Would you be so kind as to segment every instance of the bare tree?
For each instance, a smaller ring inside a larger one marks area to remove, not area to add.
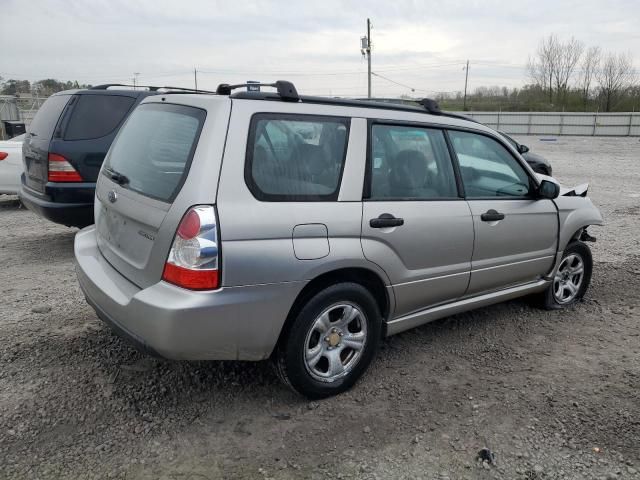
[[[633,66],[631,54],[617,54],[609,52],[604,58],[600,69],[596,70],[596,75],[600,88],[600,94],[603,96],[605,111],[609,112],[616,97],[623,93],[632,85],[633,77]]]
[[[596,46],[597,47],[590,47],[586,52],[580,65],[581,69],[580,77],[578,86],[581,90],[585,107],[587,106],[589,98],[590,88],[595,79],[595,75],[599,69],[601,60],[601,48]]]
[[[528,63],[528,69],[529,75],[535,85],[539,86],[544,90],[549,89],[549,102],[553,103],[553,80],[556,75],[558,67],[559,48],[560,42],[555,34],[552,34],[547,37],[542,39],[534,57],[530,57]]]
[[[568,42],[559,42],[556,40],[555,68],[553,70],[553,74],[556,86],[557,96],[564,103],[566,99],[567,90],[569,82],[580,59],[584,50],[584,44],[580,41],[572,37]]]
[[[553,104],[553,91],[555,86],[557,101],[562,102],[566,101],[568,86],[584,50],[584,44],[573,37],[565,42],[560,41],[554,33],[541,40],[534,57],[528,60],[528,73],[534,84],[545,90],[549,89],[549,102]]]

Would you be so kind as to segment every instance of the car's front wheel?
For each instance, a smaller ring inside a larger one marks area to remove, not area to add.
[[[340,283],[327,288],[319,292],[308,301],[297,314],[290,327],[284,334],[275,353],[276,370],[281,378],[296,391],[310,398],[323,398],[343,392],[350,388],[366,370],[374,356],[380,340],[382,321],[377,303],[369,291],[361,285],[353,283]]]
[[[587,290],[590,283],[593,265],[591,252],[588,246],[582,242],[578,241],[574,241],[568,245],[563,254],[562,260],[556,271],[552,282],[542,294],[542,303],[544,308],[551,309],[560,309],[571,305],[577,302],[583,298]]]

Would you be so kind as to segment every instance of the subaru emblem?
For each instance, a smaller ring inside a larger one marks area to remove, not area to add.
[[[108,199],[111,203],[115,203],[117,199],[117,195],[115,191],[113,190],[112,190],[108,192]]]

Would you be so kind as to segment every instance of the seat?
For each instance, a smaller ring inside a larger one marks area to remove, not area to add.
[[[320,188],[321,191],[329,193],[335,190],[338,173],[331,166],[327,159],[327,155],[321,147],[313,144],[304,143],[298,146],[297,153],[291,160],[297,165],[292,165],[292,170],[296,175],[295,179],[313,184]]]
[[[427,167],[427,160],[424,154],[417,150],[402,150],[396,154],[392,163],[389,181],[390,193],[392,197],[407,198],[436,198],[439,196],[436,190],[432,186],[433,181],[432,176]]]

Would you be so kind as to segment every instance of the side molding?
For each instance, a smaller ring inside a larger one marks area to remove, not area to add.
[[[544,290],[548,286],[548,281],[544,280],[534,282],[474,297],[464,299],[451,303],[431,308],[395,319],[387,323],[387,336],[393,335],[435,320],[473,309],[490,305]]]

